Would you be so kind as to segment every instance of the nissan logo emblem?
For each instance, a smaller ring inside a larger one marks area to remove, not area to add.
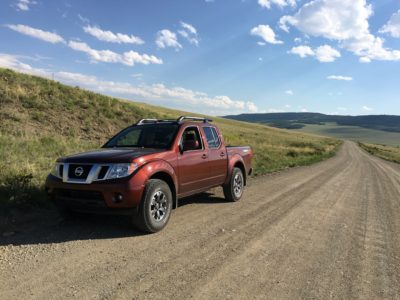
[[[74,174],[79,177],[82,176],[83,172],[84,174],[84,169],[82,167],[78,167],[76,168],[75,169]]]

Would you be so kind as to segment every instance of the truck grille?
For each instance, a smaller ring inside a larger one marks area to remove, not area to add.
[[[68,173],[68,177],[74,179],[79,179],[86,180],[92,167],[92,165],[86,165],[74,164],[70,164],[69,167]]]

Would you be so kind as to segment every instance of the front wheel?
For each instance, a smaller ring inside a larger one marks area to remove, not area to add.
[[[158,232],[164,228],[168,222],[171,214],[173,200],[171,191],[167,183],[158,179],[150,179],[146,185],[142,202],[139,208],[138,214],[134,216],[134,225],[139,229],[145,232],[152,233]]]
[[[227,185],[223,186],[223,190],[224,194],[226,200],[235,202],[239,200],[242,197],[244,188],[244,178],[243,173],[241,169],[235,167],[233,170],[229,183]]]

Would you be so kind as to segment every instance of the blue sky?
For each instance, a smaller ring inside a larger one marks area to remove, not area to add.
[[[362,0],[266,0],[94,1],[11,0],[0,3],[0,66],[51,78],[69,84],[131,100],[215,115],[261,112],[302,111],[344,114],[400,114],[400,2],[393,0],[366,1]]]

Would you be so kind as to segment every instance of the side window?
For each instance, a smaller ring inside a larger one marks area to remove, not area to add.
[[[211,127],[203,127],[209,148],[217,148],[219,147],[221,142],[215,128]]]
[[[197,127],[188,127],[190,128],[186,128],[182,135],[182,144],[184,148],[186,151],[191,150],[198,150],[203,148],[199,131]]]

